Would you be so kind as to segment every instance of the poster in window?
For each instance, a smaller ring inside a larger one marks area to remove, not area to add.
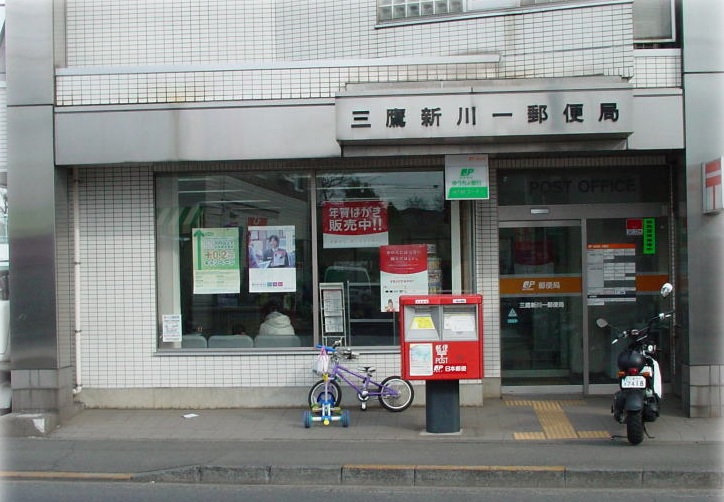
[[[205,294],[240,293],[240,267],[239,232],[237,228],[193,228],[192,232],[193,252],[193,282],[194,294]]]
[[[416,244],[414,245],[392,245],[380,247],[380,270],[381,308],[382,312],[399,312],[399,295],[429,294],[427,248],[427,244]]]
[[[182,316],[179,314],[164,314],[162,317],[162,342],[182,342]]]
[[[334,202],[324,201],[322,207],[323,247],[327,249],[334,248],[346,248],[377,247],[388,244],[388,220],[387,203],[382,201],[346,201]]]
[[[296,288],[296,273],[295,226],[250,226],[247,239],[249,270],[249,292],[294,292]]]

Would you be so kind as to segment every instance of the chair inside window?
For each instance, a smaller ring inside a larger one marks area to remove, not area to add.
[[[205,338],[201,335],[195,334],[189,335],[182,335],[182,348],[207,348],[207,342]]]
[[[299,337],[295,335],[263,335],[255,337],[254,344],[256,348],[269,348],[292,347],[300,347],[301,343]]]
[[[209,348],[251,348],[254,346],[253,339],[247,335],[214,335],[209,338],[208,345]]]

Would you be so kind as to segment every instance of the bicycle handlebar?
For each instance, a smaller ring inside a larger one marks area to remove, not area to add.
[[[333,354],[340,352],[336,347],[332,346],[332,347],[321,344],[315,344],[315,348],[319,349],[323,349],[327,352]],[[356,359],[360,355],[352,351],[351,349],[346,348],[341,351],[341,354],[348,359]]]

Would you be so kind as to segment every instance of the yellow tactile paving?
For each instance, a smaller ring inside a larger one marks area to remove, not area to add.
[[[521,440],[562,439],[595,438],[607,438],[611,435],[606,431],[576,431],[564,411],[563,406],[572,406],[584,404],[579,400],[508,400],[505,405],[512,406],[528,406],[533,408],[543,431],[541,432],[518,432],[513,434],[514,439]]]

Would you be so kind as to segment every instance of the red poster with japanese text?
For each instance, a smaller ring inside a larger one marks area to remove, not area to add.
[[[388,243],[388,220],[387,203],[382,201],[352,201],[330,202],[322,202],[323,247],[327,249],[334,248],[379,247]]]
[[[399,295],[427,294],[429,290],[427,258],[427,244],[417,244],[415,245],[393,245],[380,247],[380,272],[381,310],[386,312],[399,311]]]

